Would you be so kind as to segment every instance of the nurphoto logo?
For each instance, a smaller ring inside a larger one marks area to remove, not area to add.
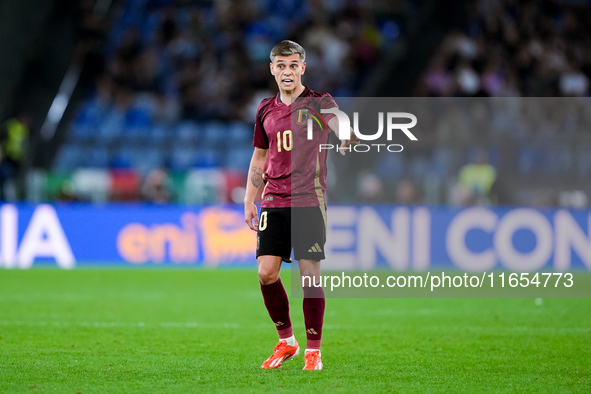
[[[347,140],[351,139],[351,130],[360,141],[374,141],[382,137],[384,130],[384,112],[378,112],[378,130],[373,134],[362,134],[359,129],[359,112],[353,112],[353,128],[351,128],[351,123],[347,114],[337,108],[333,108],[325,109],[323,108],[319,111],[323,114],[328,113],[333,114],[337,117],[338,123],[338,138],[341,140]],[[418,140],[414,134],[409,130],[417,124],[417,117],[411,113],[403,112],[386,112],[386,136],[388,141],[392,140],[394,130],[400,130],[412,141]],[[362,144],[350,145],[346,148],[340,148],[362,153],[375,149],[378,153],[382,147],[389,152],[402,152],[403,146],[399,144],[375,144]],[[326,126],[326,122],[322,116],[316,112],[314,116],[308,116],[307,121],[307,136],[308,140],[313,140],[313,119],[322,127],[318,117],[322,118],[322,123]],[[319,144],[319,151],[333,149],[339,151],[339,146],[331,144]],[[399,119],[404,118],[411,121],[408,123],[394,123],[394,119]]]

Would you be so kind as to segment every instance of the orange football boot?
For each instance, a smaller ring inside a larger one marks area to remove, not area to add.
[[[296,340],[295,346],[289,346],[285,340],[281,340],[274,349],[274,352],[261,366],[262,369],[272,369],[280,367],[283,362],[290,359],[294,358],[300,354],[300,348]]]
[[[303,370],[322,370],[323,366],[321,359],[321,355],[319,350],[314,350],[310,351],[306,351],[304,356],[305,364]]]

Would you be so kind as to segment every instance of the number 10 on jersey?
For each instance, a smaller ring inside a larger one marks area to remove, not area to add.
[[[291,151],[293,144],[292,130],[287,130],[286,131],[277,133],[277,142],[278,152],[282,152],[282,147],[283,145],[283,150],[287,151]]]

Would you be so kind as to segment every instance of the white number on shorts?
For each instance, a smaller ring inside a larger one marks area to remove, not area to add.
[[[267,225],[267,212],[265,211],[266,212],[262,212],[260,217],[259,224],[259,231],[263,231],[266,229]]]

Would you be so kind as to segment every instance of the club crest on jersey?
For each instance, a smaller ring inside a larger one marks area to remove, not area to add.
[[[305,124],[308,116],[308,109],[306,108],[302,109],[298,109],[297,112],[296,120],[296,124],[301,125]]]
[[[321,130],[328,129],[328,126],[324,118],[321,114],[314,110],[309,108],[297,109],[296,120],[296,124],[301,125],[312,122],[312,119],[316,123]]]

